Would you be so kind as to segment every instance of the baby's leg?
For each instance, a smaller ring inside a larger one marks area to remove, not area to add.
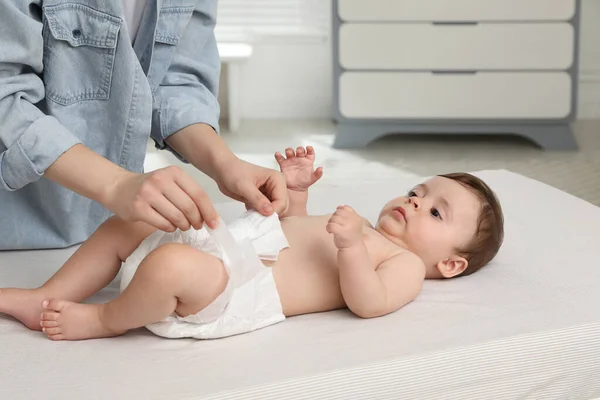
[[[35,289],[24,289],[6,288],[0,289],[0,312],[16,318],[31,329],[40,330],[40,316],[43,300],[49,298],[59,298],[76,302],[83,301],[103,288],[115,278],[123,261],[132,253],[145,237],[152,233],[155,229],[143,223],[129,223],[117,218],[113,217],[100,226],[96,231],[42,287]]]
[[[74,340],[114,336],[122,334],[129,330],[160,321],[175,311],[178,315],[183,316],[197,313],[214,301],[225,288],[228,280],[228,275],[222,262],[217,258],[182,244],[171,243],[161,246],[149,254],[140,265],[129,285],[118,298],[106,304],[96,305],[78,304],[62,300],[52,300],[44,304],[45,308],[42,317],[42,328],[51,340]]]

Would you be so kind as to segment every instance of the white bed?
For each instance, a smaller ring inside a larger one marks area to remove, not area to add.
[[[428,282],[419,298],[396,314],[373,320],[361,320],[344,311],[296,317],[257,332],[214,341],[166,340],[139,329],[120,338],[78,342],[50,342],[40,333],[30,332],[9,318],[0,316],[0,399],[355,399],[592,399],[600,396],[600,208],[533,180],[505,171],[485,171],[477,173],[495,189],[504,205],[506,241],[495,262],[472,276],[444,282]],[[328,193],[317,187],[312,193],[309,208],[312,213],[330,212],[337,204],[350,204],[367,217],[374,218],[383,203],[420,180],[416,179],[369,187],[340,187]],[[0,252],[0,286],[33,286],[42,283],[73,252],[67,251]],[[118,293],[116,283],[92,300],[103,301]],[[242,208],[231,204],[220,207],[226,217],[234,216]]]

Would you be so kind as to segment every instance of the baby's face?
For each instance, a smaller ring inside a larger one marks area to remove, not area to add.
[[[459,183],[447,178],[436,176],[413,189],[408,195],[394,199],[384,206],[379,216],[376,229],[389,239],[398,244],[405,247],[422,258],[429,271],[440,262],[456,254],[456,249],[467,245],[475,233],[477,221],[480,209],[480,203],[477,196]]]

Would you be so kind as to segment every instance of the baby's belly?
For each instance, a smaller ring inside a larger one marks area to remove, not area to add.
[[[273,266],[273,273],[282,304],[284,314],[288,316],[300,314],[326,311],[346,307],[340,289],[337,262],[337,253],[332,236],[324,230],[328,217],[310,217],[312,218],[293,219],[283,220],[282,225],[290,247],[281,252],[278,260]]]

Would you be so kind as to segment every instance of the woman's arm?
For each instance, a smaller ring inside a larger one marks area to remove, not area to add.
[[[194,124],[170,136],[167,141],[170,147],[188,159],[192,164],[215,180],[223,193],[231,198],[245,203],[248,208],[252,208],[268,216],[274,212],[280,213],[286,209],[288,200],[285,182],[282,174],[274,170],[262,167],[243,161],[236,157],[211,127],[205,124]]]
[[[153,119],[151,135],[158,148],[171,150],[181,160],[192,164],[215,180],[223,193],[232,198],[240,201],[266,215],[284,210],[287,206],[287,194],[283,177],[276,171],[247,163],[237,158],[218,135],[219,104],[217,99],[220,70],[221,64],[214,32],[216,22],[217,0],[198,2],[177,44],[171,63],[155,93],[155,99],[153,105]]]
[[[43,44],[41,16],[34,11],[41,9],[41,2],[5,0],[0,0],[1,19],[0,24],[0,122],[0,190],[17,190],[39,179],[43,176],[100,203],[127,221],[143,221],[163,230],[172,231],[176,227],[186,230],[192,225],[199,229],[204,221],[216,221],[218,217],[210,201],[199,186],[182,171],[176,168],[169,168],[146,174],[135,174],[127,171],[83,146],[77,137],[52,116],[46,115],[34,105],[44,100],[45,88],[41,76],[43,72]]]
[[[82,145],[76,145],[60,157],[46,172],[46,177],[82,195],[95,200],[128,222],[142,221],[164,231],[172,231],[176,228],[187,230],[192,226],[197,229],[201,228],[203,220],[213,227],[216,223],[218,216],[210,200],[198,184],[180,169],[176,167],[170,167],[144,174],[132,173],[116,165]]]
[[[0,67],[0,190],[15,191],[41,178],[45,171],[62,154],[81,141],[55,118],[45,114],[34,105],[44,100],[45,92],[44,83],[40,77],[43,71],[43,39],[41,34],[42,24],[40,17],[33,10],[41,8],[40,1],[0,0]]]

